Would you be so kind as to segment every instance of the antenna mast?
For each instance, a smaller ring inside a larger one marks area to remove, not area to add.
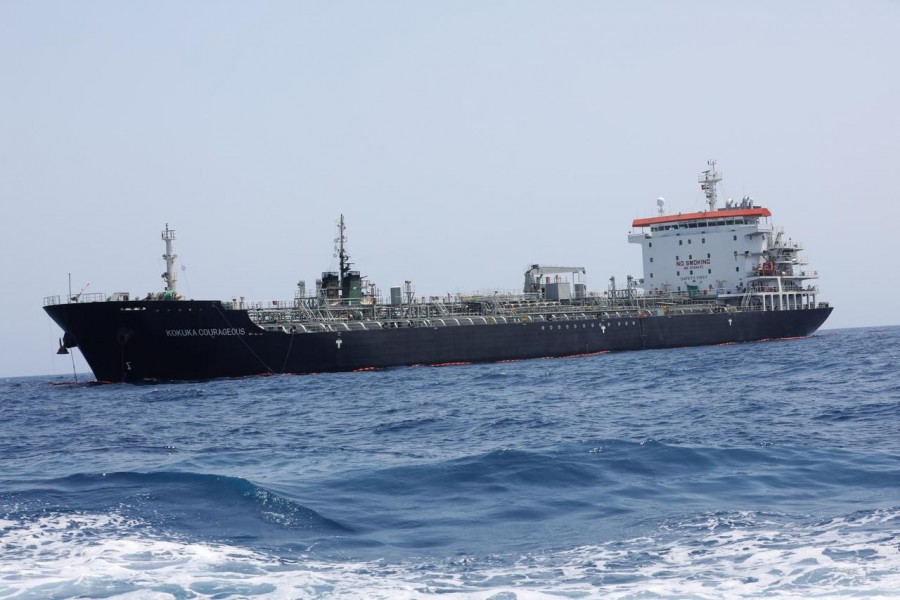
[[[166,283],[165,292],[174,294],[176,291],[176,272],[174,267],[174,263],[177,256],[173,251],[172,244],[175,239],[175,230],[170,230],[167,222],[165,229],[161,235],[161,239],[166,243],[166,252],[163,256],[166,262],[166,272],[162,276]]]
[[[349,273],[351,263],[349,261],[349,256],[346,251],[345,245],[346,241],[345,230],[346,230],[343,213],[341,214],[339,222],[338,253],[339,251],[339,271],[340,281],[342,285],[344,279]]]
[[[709,160],[707,163],[711,168],[703,171],[699,178],[700,186],[706,197],[709,207],[709,211],[715,211],[717,202],[716,184],[722,180],[721,174],[715,170],[716,160]]]

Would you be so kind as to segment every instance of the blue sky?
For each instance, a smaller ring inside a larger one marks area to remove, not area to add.
[[[632,218],[654,215],[656,198],[663,195],[671,212],[701,210],[705,205],[695,177],[713,157],[724,176],[720,198],[752,195],[794,239],[804,242],[811,267],[821,274],[822,299],[836,304],[828,328],[897,324],[896,235],[900,149],[900,2],[703,2],[46,2],[0,1],[0,199],[4,215],[0,376],[66,372],[72,365],[53,355],[59,332],[40,309],[43,296],[66,293],[68,272],[77,290],[144,293],[161,289],[163,245],[158,236],[167,221],[177,232],[176,250],[186,268],[178,283],[191,298],[290,299],[297,281],[334,268],[333,243],[338,215],[346,214],[352,259],[383,291],[412,279],[419,295],[520,288],[523,269],[534,262],[585,265],[589,289],[605,290],[609,276],[641,275],[640,248],[626,242]]]

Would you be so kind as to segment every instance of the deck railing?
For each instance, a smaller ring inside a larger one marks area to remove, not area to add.
[[[67,302],[65,297],[58,295],[44,297],[43,301],[43,305],[46,306],[56,305],[64,303],[80,303],[101,302],[105,301],[109,298],[104,292],[96,292],[94,293],[83,293],[69,297]]]

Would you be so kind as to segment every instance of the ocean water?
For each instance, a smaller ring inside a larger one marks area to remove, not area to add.
[[[405,368],[359,373],[258,377],[195,383],[140,385],[70,385],[71,376],[0,379],[0,598],[469,598],[503,600],[534,598],[900,598],[900,327],[823,331],[811,338],[484,365]]]

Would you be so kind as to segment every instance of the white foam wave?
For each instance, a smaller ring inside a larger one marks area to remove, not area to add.
[[[420,598],[435,595],[453,599],[502,600],[600,597],[618,599],[635,598],[900,598],[900,538],[897,533],[900,508],[799,526],[749,513],[696,519],[664,528],[654,535],[511,560],[502,557],[466,558],[434,563],[330,562],[314,559],[285,561],[238,546],[163,539],[143,523],[117,515],[69,514],[46,515],[32,520],[0,519],[0,598],[89,597],[142,598],[257,598]]]

